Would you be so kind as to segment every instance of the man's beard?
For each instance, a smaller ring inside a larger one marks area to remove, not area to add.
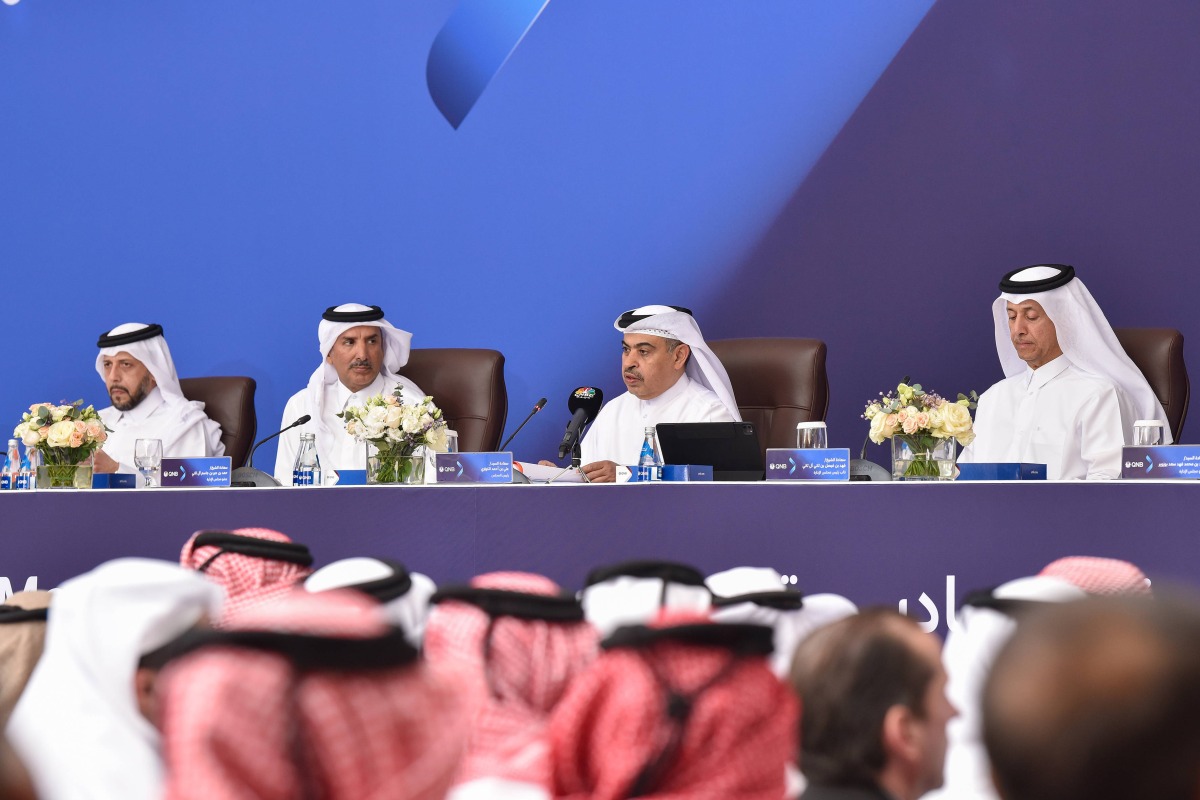
[[[126,411],[133,409],[142,402],[150,391],[150,376],[147,375],[133,391],[129,392],[125,401],[119,402],[113,396],[113,389],[120,388],[124,389],[127,387],[116,385],[109,392],[113,405],[117,410]]]

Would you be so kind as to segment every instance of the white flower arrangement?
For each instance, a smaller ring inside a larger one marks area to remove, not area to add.
[[[72,465],[84,462],[106,441],[108,430],[92,405],[83,408],[81,399],[73,403],[56,405],[48,403],[33,404],[22,416],[22,420],[13,431],[13,437],[18,438],[28,447],[41,453],[44,463],[51,465]]]
[[[863,416],[870,424],[869,439],[878,444],[898,434],[911,437],[926,445],[923,439],[955,439],[962,446],[968,446],[975,438],[970,410],[974,407],[978,398],[973,391],[970,396],[959,394],[957,401],[951,402],[933,392],[927,392],[918,384],[908,384],[907,379],[898,385],[894,395],[890,392],[867,404]]]
[[[374,445],[381,455],[389,458],[411,456],[422,446],[443,453],[447,445],[447,425],[443,419],[442,410],[433,403],[432,397],[426,396],[417,403],[407,404],[403,402],[401,386],[397,386],[392,394],[371,396],[363,406],[352,406],[337,415],[344,421],[346,431],[358,441]]]

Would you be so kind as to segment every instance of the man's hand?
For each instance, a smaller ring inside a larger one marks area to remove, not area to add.
[[[581,470],[589,481],[598,483],[615,482],[616,468],[616,463],[611,461],[600,461],[581,466]]]
[[[102,450],[98,450],[94,452],[93,472],[100,474],[116,473],[120,465]]]
[[[537,463],[542,466],[553,467],[559,466],[555,462],[545,459],[540,459]]]

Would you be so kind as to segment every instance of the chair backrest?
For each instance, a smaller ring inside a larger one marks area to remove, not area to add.
[[[708,341],[710,346],[727,370],[743,420],[754,422],[763,451],[770,447],[794,447],[796,442],[796,424],[802,421],[824,420],[829,402],[829,390],[826,371],[827,346],[822,340],[802,338],[749,338]]]
[[[181,389],[186,399],[204,402],[207,416],[219,424],[222,430],[221,440],[234,468],[242,467],[253,444],[257,429],[257,421],[254,402],[257,383],[252,378],[240,376],[214,376],[212,377],[184,378],[180,380]]]
[[[1142,372],[1164,408],[1175,441],[1179,442],[1190,399],[1190,383],[1183,354],[1183,335],[1177,329],[1161,328],[1115,328],[1114,332],[1126,352]]]
[[[508,403],[504,374],[504,355],[491,349],[426,348],[411,350],[408,362],[400,371],[434,399],[452,429],[458,432],[460,450],[466,452],[476,451],[483,452],[495,450],[500,443],[506,419]]]

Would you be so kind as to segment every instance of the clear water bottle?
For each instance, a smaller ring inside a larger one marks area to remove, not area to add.
[[[20,464],[16,488],[23,491],[32,488],[32,483],[33,479],[29,457],[30,449],[26,448],[20,460]]]
[[[315,434],[309,433],[302,433],[300,446],[294,466],[293,473],[293,486],[323,486],[322,472],[315,444]]]
[[[39,466],[41,466],[41,452],[35,448],[26,448],[26,456],[29,466],[29,476],[26,488],[29,490],[36,490],[37,486],[37,474]]]
[[[18,484],[21,460],[18,440],[14,438],[8,440],[8,446],[2,474],[0,474],[0,490],[9,490],[16,489]]]
[[[638,462],[638,482],[661,481],[663,461],[657,446],[656,435],[656,430],[653,426],[644,428],[645,435]]]

